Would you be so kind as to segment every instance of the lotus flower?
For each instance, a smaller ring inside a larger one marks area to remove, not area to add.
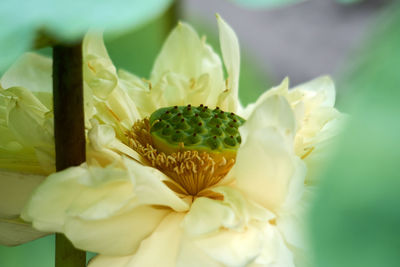
[[[77,248],[100,253],[90,263],[90,267],[111,266],[299,266],[307,263],[307,246],[302,225],[306,208],[320,161],[328,151],[327,145],[335,134],[342,115],[334,108],[335,90],[332,81],[326,76],[289,90],[287,78],[278,87],[270,89],[255,102],[244,109],[238,99],[238,87],[240,58],[238,41],[234,31],[217,15],[223,60],[228,76],[225,80],[221,59],[189,25],[181,23],[172,31],[156,60],[150,79],[144,80],[123,70],[117,72],[108,56],[100,35],[88,34],[84,41],[85,112],[87,133],[87,163],[52,174],[36,189],[22,213],[22,217],[40,231],[64,233]],[[23,69],[40,70],[34,65],[46,59],[30,53],[29,57],[37,59],[24,62],[3,77],[2,84],[18,85],[29,89],[20,89],[33,99],[28,106],[38,112],[40,121],[36,126],[39,130],[46,126],[45,118],[52,115],[44,107],[46,102],[28,91],[35,89],[36,78],[21,84],[19,78]],[[35,150],[35,166],[44,170],[54,160],[51,153],[38,153],[44,149],[19,134],[24,130],[23,116],[11,117],[9,110],[5,129],[12,131],[11,136]],[[51,147],[51,141],[36,137],[42,142],[38,143]],[[43,71],[43,79],[50,79],[50,73]],[[0,92],[7,93],[17,89],[8,88]],[[20,170],[5,164],[3,168]],[[18,123],[20,129],[10,126]],[[24,114],[30,113],[23,107]]]

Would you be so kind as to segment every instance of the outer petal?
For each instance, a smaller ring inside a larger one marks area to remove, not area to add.
[[[301,199],[294,205],[287,209],[283,209],[279,211],[276,222],[277,229],[281,232],[283,237],[285,241],[291,248],[294,255],[294,259],[296,263],[296,266],[311,266],[310,262],[309,262],[312,258],[312,251],[309,250],[309,243],[307,239],[308,234],[307,233],[307,221],[309,209],[309,204],[311,204],[313,200],[314,194],[316,192],[316,188],[310,186],[306,186],[304,193]]]
[[[299,85],[292,89],[289,93],[289,98],[291,102],[296,100],[307,99],[303,101],[313,101],[316,105],[326,107],[333,107],[335,103],[335,98],[336,94],[335,90],[335,86],[332,80],[329,76],[322,76],[303,84]]]
[[[52,72],[52,62],[50,58],[46,57],[33,53],[26,53],[3,75],[0,81],[1,87],[6,89],[12,87],[23,87],[28,89],[33,92],[52,92],[52,80],[51,76]]]
[[[25,243],[41,237],[46,235],[49,233],[40,232],[32,228],[30,224],[24,222],[18,218],[16,219],[6,219],[0,218],[0,245],[13,246]]]
[[[87,220],[75,217],[68,218],[66,222],[63,230],[65,234],[73,243],[76,247],[84,250],[88,250],[109,255],[118,256],[128,255],[134,253],[137,249],[142,241],[150,235],[166,215],[172,211],[165,209],[156,209],[150,206],[146,206],[142,205],[137,207],[130,211],[104,219],[96,220]]]
[[[225,66],[228,74],[227,85],[226,91],[221,95],[218,104],[220,106],[225,110],[229,111],[236,112],[239,103],[238,98],[239,77],[240,69],[240,52],[239,43],[236,35],[230,26],[217,14],[217,19],[219,28],[220,42],[222,54]]]
[[[47,233],[40,232],[33,229],[30,224],[24,222],[18,218],[21,211],[28,200],[32,192],[45,178],[45,176],[13,172],[1,171],[0,169],[0,244],[11,246],[25,243],[45,235]]]
[[[250,263],[260,254],[263,243],[263,237],[260,230],[255,227],[249,226],[244,231],[236,231],[222,230],[216,234],[211,236],[198,239],[195,242],[203,251],[216,261],[221,263],[225,266],[245,266]]]
[[[254,260],[255,261],[247,266],[251,267],[294,267],[296,266],[293,259],[293,254],[285,243],[281,235],[275,226],[268,225],[263,228],[263,237],[265,241],[262,248],[260,255]]]
[[[236,163],[231,174],[236,177],[237,185],[248,197],[261,204],[268,209],[275,211],[282,205],[289,201],[292,202],[301,197],[305,173],[305,169],[299,158],[294,154],[292,142],[294,127],[293,123],[294,119],[290,107],[284,98],[277,96],[272,96],[257,106],[246,123],[240,129],[243,141],[241,146],[238,151]]]
[[[45,231],[55,231],[65,233],[75,246],[87,250],[112,255],[125,255],[134,252],[142,240],[151,233],[167,213],[171,212],[171,207],[178,210],[187,210],[187,204],[181,200],[154,174],[139,164],[132,166],[127,159],[125,168],[116,168],[112,165],[104,169],[96,167],[87,168],[85,165],[68,169],[49,176],[33,195],[21,216],[26,220],[32,221],[35,228]],[[140,229],[142,231],[135,231],[131,228]],[[159,204],[161,208],[153,206]],[[140,168],[146,169],[139,172]],[[117,226],[119,231],[114,231]]]
[[[14,172],[4,171],[0,170],[0,218],[11,218],[19,216],[19,215],[34,189],[45,179],[45,176]]]
[[[153,98],[158,107],[163,106],[180,105],[190,103],[194,105],[205,104],[212,106],[216,105],[218,95],[223,91],[223,74],[222,65],[218,55],[214,52],[210,46],[205,43],[205,39],[200,39],[192,27],[184,23],[179,23],[177,27],[171,33],[164,45],[161,52],[157,58],[151,74],[151,81],[154,85],[152,89],[154,95]]]
[[[225,196],[223,200],[214,200],[207,198],[199,198],[195,200],[188,214],[186,215],[182,225],[185,230],[186,237],[183,242],[185,247],[181,252],[178,261],[185,267],[184,263],[189,264],[189,259],[194,257],[199,258],[198,253],[203,256],[199,261],[205,266],[206,262],[212,266],[245,266],[259,256],[266,240],[264,240],[262,231],[258,224],[269,225],[269,221],[276,217],[272,213],[261,207],[256,205],[244,197],[242,193],[234,188],[228,187],[217,187],[212,190]],[[193,253],[186,255],[183,253]],[[196,248],[198,252],[194,252]]]
[[[6,90],[0,89],[0,153],[0,168],[4,169],[28,172],[33,172],[41,174],[47,174],[54,171],[54,151],[53,128],[53,121],[49,110],[39,99],[26,89],[21,87],[13,87]]]
[[[104,267],[108,266],[123,267],[139,267],[146,266],[153,267],[151,266],[176,267],[176,259],[180,245],[182,233],[182,229],[180,228],[180,224],[183,218],[184,214],[172,213],[166,217],[152,235],[143,241],[136,253],[130,257],[118,258],[112,258],[105,256],[98,256],[92,261],[90,263],[89,267]]]
[[[83,66],[85,86],[86,108],[86,123],[89,124],[89,119],[94,116],[100,121],[109,125],[113,126],[119,138],[123,140],[125,131],[129,129],[133,124],[140,117],[135,104],[124,89],[120,87],[116,69],[108,55],[103,40],[102,35],[97,33],[90,33],[85,36],[83,43]]]

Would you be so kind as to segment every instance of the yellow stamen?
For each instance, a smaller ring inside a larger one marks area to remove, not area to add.
[[[180,186],[175,186],[171,183],[166,183],[171,189],[178,193],[194,196],[203,195],[212,195],[207,189],[216,184],[227,174],[235,163],[235,159],[227,159],[223,157],[216,158],[206,152],[201,152],[193,150],[185,151],[179,151],[169,154],[158,151],[154,145],[150,133],[150,126],[148,118],[135,123],[129,133],[127,133],[130,147],[140,154],[144,160],[148,165],[158,169],[164,173]],[[213,198],[217,198],[221,196],[213,196]]]

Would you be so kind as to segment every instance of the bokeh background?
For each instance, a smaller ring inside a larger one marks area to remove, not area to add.
[[[239,37],[242,59],[240,83],[240,97],[243,104],[252,103],[262,92],[289,76],[292,86],[326,74],[332,75],[337,83],[339,109],[349,114],[351,122],[339,140],[336,151],[321,178],[321,187],[312,209],[310,219],[311,240],[316,267],[390,267],[400,266],[400,175],[398,169],[400,157],[400,10],[398,1],[380,0],[352,1],[346,4],[340,3],[348,1],[320,0],[303,1],[294,5],[248,8],[228,0],[180,0],[177,4],[145,24],[138,27],[117,32],[105,33],[106,45],[115,65],[144,77],[148,77],[154,61],[171,26],[171,17],[177,14],[181,20],[191,23],[200,33],[205,35],[216,51],[219,51],[215,13],[219,13],[232,27]],[[54,236],[50,236],[13,248],[0,246],[0,267],[52,267],[54,260]],[[51,49],[43,48],[39,52],[50,56]]]

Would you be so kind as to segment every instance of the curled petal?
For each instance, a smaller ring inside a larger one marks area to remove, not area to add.
[[[52,70],[52,62],[50,58],[33,53],[25,53],[17,62],[13,64],[11,68],[3,75],[0,81],[1,87],[6,89],[12,87],[23,87],[28,89],[33,92],[52,92],[52,80],[51,76]]]
[[[268,209],[274,211],[287,202],[292,202],[301,197],[304,180],[305,168],[300,159],[294,154],[293,147],[293,141],[294,119],[291,109],[285,99],[279,96],[273,96],[268,98],[257,106],[247,121],[240,129],[243,140],[242,144],[238,151],[237,160],[231,175],[237,178],[237,185],[247,196]]]
[[[73,167],[49,176],[39,187],[33,195],[22,213],[22,219],[32,221],[35,228],[44,231],[64,232],[74,245],[82,249],[112,255],[125,255],[134,252],[142,240],[150,234],[164,217],[173,210],[187,210],[188,205],[171,191],[163,182],[161,176],[152,169],[126,159],[119,168],[111,165],[106,168],[90,167],[83,165],[79,167]],[[133,232],[132,227],[142,230]],[[115,226],[119,228],[115,232]]]
[[[219,30],[219,35],[222,54],[224,62],[228,75],[225,95],[221,95],[218,105],[222,107],[225,110],[233,112],[236,112],[238,107],[238,90],[239,84],[240,62],[240,52],[239,43],[236,35],[232,28],[217,14],[217,18]]]

